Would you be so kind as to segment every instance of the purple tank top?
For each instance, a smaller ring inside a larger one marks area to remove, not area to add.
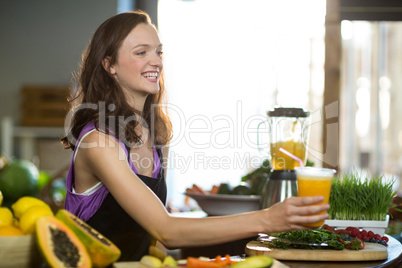
[[[102,186],[90,195],[84,195],[73,193],[72,189],[74,184],[75,179],[74,174],[74,158],[76,157],[73,156],[68,173],[66,179],[66,184],[67,192],[65,202],[65,209],[69,211],[84,221],[88,221],[95,213],[99,208],[109,192],[105,185],[102,184]],[[155,147],[154,147],[153,151],[154,159],[154,167],[152,177],[157,178],[161,168],[161,165],[159,157]],[[118,141],[128,158],[128,162],[130,167],[135,174],[139,174],[132,161],[127,150],[125,145],[115,137],[114,138]],[[82,130],[77,140],[77,145],[83,136],[89,131],[95,129],[95,126],[93,122],[89,122]],[[80,146],[76,146],[74,150],[74,156],[79,147]]]

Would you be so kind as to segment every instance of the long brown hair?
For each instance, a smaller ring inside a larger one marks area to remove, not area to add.
[[[114,78],[105,70],[101,61],[108,57],[110,66],[116,63],[119,49],[122,43],[130,32],[139,24],[143,23],[153,25],[148,14],[142,11],[134,11],[119,14],[110,18],[100,25],[94,34],[90,43],[83,54],[81,69],[78,80],[78,88],[69,100],[72,105],[72,115],[69,132],[60,140],[65,148],[74,150],[76,141],[84,126],[89,122],[94,122],[97,129],[107,133],[111,133],[126,144],[141,142],[141,134],[134,130],[137,125],[145,123],[149,126],[154,143],[159,146],[167,144],[172,134],[172,125],[166,112],[165,99],[165,89],[162,72],[159,81],[159,92],[148,96],[145,103],[143,112],[136,110],[128,104],[122,89]]]

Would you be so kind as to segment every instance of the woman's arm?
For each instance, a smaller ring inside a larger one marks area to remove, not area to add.
[[[299,223],[310,223],[325,219],[329,216],[325,214],[310,216],[305,216],[329,209],[328,205],[322,205],[306,206],[311,204],[320,202],[324,199],[320,197],[292,198],[264,210],[242,214],[218,217],[209,217],[198,219],[171,217],[155,194],[140,180],[130,168],[124,151],[115,139],[105,134],[95,131],[86,137],[87,142],[95,142],[102,138],[107,141],[105,146],[95,146],[91,148],[80,149],[80,161],[98,178],[102,181],[123,209],[155,238],[169,248],[174,248],[188,246],[216,244],[253,236],[259,233],[265,233],[285,231],[293,229],[307,229]]]

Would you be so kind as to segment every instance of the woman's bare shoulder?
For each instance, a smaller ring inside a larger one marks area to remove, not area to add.
[[[98,130],[94,130],[86,135],[82,140],[80,146],[80,154],[90,158],[96,157],[96,159],[100,159],[107,158],[114,155],[118,156],[118,159],[125,159],[126,155],[122,147],[116,138],[108,134]]]
[[[83,137],[81,143],[80,147],[85,148],[93,148],[97,147],[100,148],[104,148],[107,144],[108,146],[113,148],[117,146],[119,144],[116,138],[111,135],[95,129]]]

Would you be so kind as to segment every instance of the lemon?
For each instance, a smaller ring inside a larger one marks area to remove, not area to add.
[[[9,226],[13,225],[13,215],[10,209],[9,209],[5,207],[0,207],[0,227],[5,226]]]
[[[11,206],[11,207],[14,213],[14,216],[19,219],[30,207],[35,206],[41,205],[42,206],[46,206],[50,209],[49,205],[47,204],[43,201],[37,198],[29,196],[25,196],[20,198]]]
[[[167,255],[163,261],[162,264],[162,266],[175,267],[179,266],[178,265],[176,261],[171,255]]]
[[[4,227],[0,227],[0,236],[19,236],[24,235],[22,231],[18,228],[14,226],[2,226]]]
[[[140,263],[147,266],[155,268],[161,267],[162,265],[162,261],[156,257],[148,255],[144,255],[140,260]]]
[[[36,221],[41,217],[44,216],[53,216],[53,213],[49,206],[44,206],[40,205],[38,206],[33,206],[27,209],[22,215],[19,221],[19,226],[25,235],[26,234],[32,234],[34,233]]]

